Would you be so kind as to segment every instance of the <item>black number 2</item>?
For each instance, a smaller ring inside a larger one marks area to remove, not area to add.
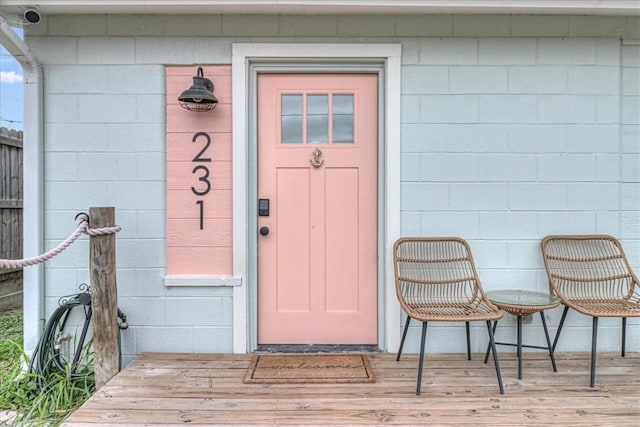
[[[211,162],[211,157],[202,157],[205,153],[209,147],[211,143],[211,139],[209,135],[205,132],[197,132],[193,137],[192,142],[195,143],[198,138],[202,136],[207,140],[204,146],[192,160],[194,162]]]

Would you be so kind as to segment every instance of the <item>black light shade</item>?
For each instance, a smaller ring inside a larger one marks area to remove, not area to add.
[[[203,112],[213,109],[217,105],[218,100],[214,94],[214,86],[211,80],[203,77],[203,71],[202,67],[198,67],[197,71],[197,75],[193,77],[193,85],[182,93],[178,98],[180,105],[184,108],[190,111]]]

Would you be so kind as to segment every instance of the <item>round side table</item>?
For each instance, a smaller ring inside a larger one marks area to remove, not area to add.
[[[554,308],[558,306],[560,302],[558,298],[546,293],[522,290],[499,290],[486,292],[491,302],[499,308],[517,317],[517,344],[509,343],[495,342],[495,344],[517,346],[518,368],[518,379],[522,379],[522,347],[542,349],[548,350],[552,365],[553,371],[557,372],[556,364],[544,314],[544,310]],[[547,344],[546,347],[522,344],[522,320],[524,316],[528,316],[537,312],[541,313],[540,314]],[[485,363],[487,363],[489,355],[489,347],[485,355]],[[498,321],[495,321],[493,327],[494,336],[496,330]]]

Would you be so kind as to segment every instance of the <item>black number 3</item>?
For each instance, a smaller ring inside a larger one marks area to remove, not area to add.
[[[203,175],[198,178],[199,181],[205,183],[206,188],[203,190],[199,190],[192,186],[191,189],[194,194],[199,196],[203,196],[209,193],[211,189],[211,183],[209,179],[209,170],[206,166],[202,165],[198,165],[193,168],[192,173],[194,174],[199,171],[204,171]]]

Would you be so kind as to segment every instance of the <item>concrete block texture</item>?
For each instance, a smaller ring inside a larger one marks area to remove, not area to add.
[[[454,17],[451,15],[400,15],[395,17],[395,34],[398,36],[418,36],[422,37],[437,36],[449,36],[453,35],[453,25]]]
[[[47,26],[49,35],[64,36],[103,36],[107,34],[107,15],[85,15],[80,19],[70,19],[65,15],[49,15],[47,18]]]
[[[501,209],[500,212],[482,212],[480,215],[480,230],[481,238],[488,239],[520,240],[524,239],[531,240],[539,239],[537,223],[537,214],[533,212],[509,212],[505,209]]]
[[[403,183],[401,187],[401,211],[418,211],[445,210],[449,209],[449,186],[446,184],[439,184],[421,183]]]
[[[449,92],[449,81],[450,71],[449,67],[441,66],[403,66],[402,91],[403,94],[443,94]]]
[[[440,181],[449,182],[472,182],[478,180],[478,156],[471,154],[448,153],[446,154],[424,154],[420,156],[420,163],[419,167],[420,175],[420,180],[426,182]]]
[[[621,178],[622,182],[627,183],[636,183],[640,182],[640,152],[635,154],[626,154],[621,156]]]
[[[480,64],[487,65],[528,65],[536,63],[537,40],[529,38],[481,38],[479,41],[479,54],[478,59]]]
[[[479,181],[486,181],[511,182],[526,182],[535,181],[537,175],[536,160],[536,156],[529,154],[515,154],[501,153],[499,154],[483,154],[479,156]]]
[[[518,211],[562,211],[567,209],[567,188],[566,184],[544,183],[538,183],[533,182],[529,183],[513,183],[509,185],[509,206],[511,210]]]
[[[504,152],[508,150],[509,139],[507,126],[488,124],[424,124],[419,123],[403,125],[403,152],[445,153],[450,152],[462,153],[485,152]]]
[[[131,64],[135,63],[135,40],[130,38],[116,37],[83,37],[78,40],[78,64]]]
[[[560,38],[538,39],[537,63],[543,65],[565,64],[584,65],[591,65],[595,63],[596,55],[596,40],[593,38],[586,37],[584,38]]]
[[[479,98],[479,118],[482,123],[508,123],[512,124],[527,123],[534,123],[538,122],[538,97],[531,95],[517,95],[481,95]]]
[[[479,238],[479,214],[475,212],[453,212],[447,211],[445,212],[424,212],[420,214],[420,224],[419,233],[426,236],[435,235],[440,235],[459,236],[468,239],[475,239]]]
[[[595,123],[597,119],[597,109],[598,99],[592,96],[584,95],[548,95],[538,99],[538,120],[543,123],[585,124]]]
[[[566,182],[575,182],[594,181],[597,173],[596,164],[596,156],[592,154],[550,154],[548,155],[541,155],[537,156],[539,179],[541,181]]]
[[[563,124],[539,124],[521,124],[504,126],[507,130],[508,146],[508,150],[503,150],[512,153],[552,153],[565,152],[567,149],[567,126]]]
[[[578,153],[617,153],[620,149],[618,141],[621,139],[620,130],[620,126],[615,124],[609,125],[586,124],[584,125],[573,125],[567,126],[567,151]]]
[[[581,67],[573,66],[568,68],[568,92],[573,94],[609,95],[618,93],[620,89],[620,68],[612,66],[603,66]]]
[[[117,181],[125,181],[129,180],[136,175],[137,164],[136,163],[136,155],[132,153],[80,153],[78,164],[78,178],[82,181],[86,182],[95,181],[106,181],[110,180]]]
[[[73,65],[56,65],[52,64],[46,68],[45,75],[47,83],[46,87],[47,93],[70,94],[100,94],[109,91],[109,82],[107,76],[108,68],[100,65],[89,65],[85,66]]]
[[[620,208],[620,184],[616,183],[573,183],[568,185],[568,198],[569,210],[576,210],[580,211],[584,210],[599,211],[618,211]]]
[[[569,35],[569,17],[565,16],[517,16],[512,16],[511,35],[517,37],[565,37]]]
[[[450,92],[460,94],[469,94],[506,93],[508,89],[508,84],[507,69],[503,67],[489,67],[479,66],[467,67],[451,67],[449,71],[450,85]]]
[[[194,63],[194,38],[186,37],[176,37],[172,38],[158,37],[139,37],[135,39],[136,58],[136,62],[140,64],[170,64],[183,63],[190,64]]]
[[[508,68],[508,76],[509,92],[517,94],[561,94],[566,93],[568,82],[568,68],[564,66],[512,66]]]
[[[165,319],[166,324],[190,326],[194,325],[203,326],[232,326],[232,298],[201,298],[167,298],[164,302],[165,306],[164,310],[166,318]]]
[[[508,209],[508,197],[507,184],[503,183],[493,183],[473,182],[471,183],[454,183],[450,185],[451,209],[457,211],[504,211]]]
[[[541,212],[537,216],[538,222],[538,230],[539,236],[545,236],[553,234],[588,234],[593,233],[597,226],[597,216],[594,211],[576,212],[568,212],[565,210],[553,210],[555,211]]]
[[[486,15],[482,16],[466,15],[455,15],[453,18],[453,28],[454,36],[465,37],[472,36],[479,37],[502,36],[509,36],[511,31],[511,17],[507,15]]]
[[[622,184],[621,189],[621,198],[622,196],[621,209],[624,211],[636,212],[640,211],[640,183],[626,183]]]
[[[478,96],[464,94],[466,95],[446,95],[420,96],[420,121],[423,123],[478,123],[479,105],[478,107],[479,100]]]
[[[420,41],[420,63],[434,65],[466,65],[478,63],[478,40],[471,38],[427,38]]]

